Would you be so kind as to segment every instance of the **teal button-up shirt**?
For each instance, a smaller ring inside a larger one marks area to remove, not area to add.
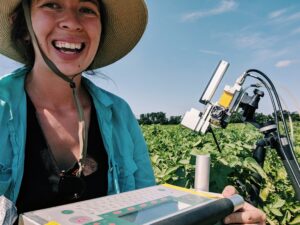
[[[155,184],[155,180],[146,144],[138,123],[129,106],[124,100],[98,87],[91,81],[83,76],[83,83],[90,94],[94,102],[104,145],[107,152],[109,165],[108,176],[108,194],[112,194],[150,186]],[[26,136],[26,132],[31,132],[26,129],[27,123],[27,109],[26,96],[24,87],[26,75],[28,70],[25,66],[7,75],[0,78],[0,195],[4,195],[12,201],[16,202],[22,181],[24,166],[24,159]]]

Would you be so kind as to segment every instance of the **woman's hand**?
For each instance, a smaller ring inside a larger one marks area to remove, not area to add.
[[[224,219],[224,223],[227,224],[233,224],[254,225],[266,225],[266,216],[264,212],[246,202],[245,203],[243,207],[243,208],[238,211],[231,214]],[[228,197],[234,194],[237,194],[237,190],[232,186],[226,186],[223,191],[223,193],[222,193],[224,197]]]

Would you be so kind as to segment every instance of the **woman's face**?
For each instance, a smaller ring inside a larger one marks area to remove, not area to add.
[[[102,27],[101,24],[99,6],[98,0],[32,0],[31,12],[32,26],[41,48],[47,56],[57,67],[60,71],[67,75],[74,75],[86,69],[92,62],[96,54],[100,41]],[[34,46],[35,58],[34,67],[42,67],[46,66],[36,46]]]

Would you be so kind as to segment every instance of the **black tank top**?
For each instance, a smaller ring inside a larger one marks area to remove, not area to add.
[[[85,187],[83,194],[78,199],[66,199],[64,195],[61,194],[58,187],[60,178],[57,165],[56,164],[52,154],[47,147],[47,144],[36,116],[35,108],[28,95],[27,96],[27,132],[25,154],[25,158],[24,173],[20,190],[16,205],[19,213],[56,206],[73,202],[85,200],[107,195],[108,181],[107,182],[108,163],[107,154],[104,147],[100,130],[98,124],[95,108],[92,102],[90,125],[88,135],[88,144],[87,155],[96,171],[87,176],[81,175],[81,179]],[[71,188],[77,185],[70,182],[67,188]]]

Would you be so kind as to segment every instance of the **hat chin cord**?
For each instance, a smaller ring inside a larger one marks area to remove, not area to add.
[[[78,96],[78,90],[76,86],[76,84],[73,79],[78,75],[75,75],[71,78],[70,78],[61,72],[56,66],[45,54],[42,50],[37,39],[32,27],[32,23],[30,13],[29,0],[22,0],[22,5],[24,13],[27,26],[33,43],[35,43],[39,50],[43,59],[47,65],[54,73],[65,81],[69,83],[70,87],[72,90],[73,97],[77,112],[78,116],[78,131],[79,141],[80,153],[80,157],[78,161],[79,167],[78,171],[76,172],[76,176],[80,177],[84,168],[87,151],[87,128],[84,117],[84,113],[82,105]]]

